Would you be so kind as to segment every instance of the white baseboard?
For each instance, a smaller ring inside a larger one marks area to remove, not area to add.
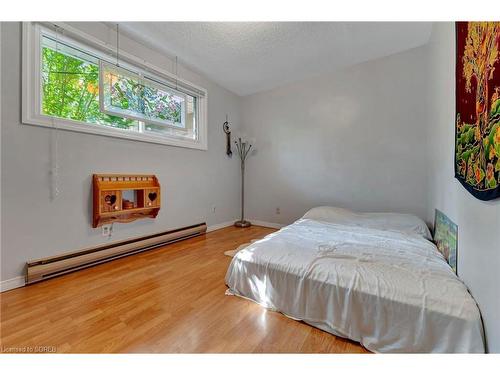
[[[19,276],[17,277],[2,281],[0,281],[0,292],[2,292],[21,287],[25,286],[25,277],[23,276]]]
[[[285,224],[273,223],[265,221],[257,220],[253,219],[249,219],[249,220],[253,225],[265,227],[269,228],[280,229],[285,226],[286,226]]]
[[[207,227],[207,233],[210,232],[224,228],[232,226],[236,220],[235,218],[235,220],[221,223],[219,224],[211,225]]]

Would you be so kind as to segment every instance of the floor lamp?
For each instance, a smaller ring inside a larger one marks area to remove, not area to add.
[[[250,222],[244,219],[244,181],[245,165],[245,161],[252,147],[252,145],[249,140],[243,139],[239,136],[235,142],[236,146],[241,163],[241,219],[235,222],[234,225],[237,227],[247,227],[252,226]]]

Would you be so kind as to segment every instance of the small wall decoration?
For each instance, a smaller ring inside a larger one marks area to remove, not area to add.
[[[458,226],[454,223],[442,212],[436,209],[435,212],[434,241],[438,249],[443,255],[453,269],[456,274],[457,272],[457,252],[458,230]]]
[[[161,191],[159,182],[156,176],[151,175],[93,174],[93,220],[92,224],[93,228],[115,222],[130,222],[138,219],[147,218],[154,218],[158,215],[161,204],[160,193]]]
[[[484,200],[490,200],[500,197],[500,42],[500,22],[456,22],[456,73],[455,176],[469,192],[479,199]]]
[[[228,121],[228,117],[226,114],[226,120],[223,124],[223,130],[226,135],[226,153],[228,157],[232,157],[231,142],[231,132],[230,125]]]

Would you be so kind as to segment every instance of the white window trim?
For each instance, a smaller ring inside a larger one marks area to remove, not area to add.
[[[164,76],[177,81],[182,85],[195,88],[205,95],[201,97],[197,97],[198,107],[197,121],[198,133],[197,141],[170,135],[163,136],[147,133],[140,133],[94,124],[67,119],[58,118],[41,114],[41,84],[40,73],[41,69],[40,52],[40,35],[45,28],[40,23],[24,22],[23,27],[22,86],[22,124],[40,126],[58,129],[126,139],[203,150],[207,150],[207,130],[208,126],[207,117],[207,105],[208,95],[205,89],[179,78],[167,71],[157,67],[127,52],[120,49],[120,57],[125,67],[128,62],[130,66],[136,69],[143,69],[148,72],[156,72],[160,77]],[[59,41],[74,44],[80,42],[85,45],[85,49],[97,55],[104,53],[111,56],[116,53],[116,48],[93,37],[65,23],[56,23],[57,26],[64,30],[64,35],[58,36]]]

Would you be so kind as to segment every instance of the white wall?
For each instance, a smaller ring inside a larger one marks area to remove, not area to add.
[[[329,75],[307,80],[243,98],[242,121],[247,133],[257,138],[257,152],[247,160],[247,217],[278,223],[288,224],[315,206],[327,204],[363,211],[393,211],[413,213],[425,218],[427,201],[425,180],[427,175],[425,119],[426,113],[424,103],[426,79],[425,66],[426,48],[422,47],[399,54],[362,64]],[[275,214],[278,206],[282,214]]]
[[[91,229],[91,174],[96,173],[154,173],[159,177],[162,187],[162,208],[156,220],[147,219],[125,224],[116,224],[112,241],[206,221],[211,225],[233,220],[239,215],[238,185],[239,165],[235,160],[228,159],[225,154],[225,138],[221,128],[227,112],[235,128],[239,125],[240,97],[193,73],[180,69],[180,76],[208,89],[208,151],[202,151],[65,131],[59,132],[60,194],[54,201],[50,200],[50,147],[52,130],[21,124],[21,23],[2,23],[1,70],[2,80],[1,153],[2,202],[1,213],[2,238],[1,247],[1,281],[22,275],[25,262],[30,259],[48,256],[106,242],[99,229]],[[120,44],[124,49],[172,72],[172,61],[123,37]],[[102,24],[78,24],[78,27],[110,43],[114,42],[115,34]],[[216,213],[212,212],[212,205],[216,205]]]
[[[429,200],[427,216],[428,221],[433,220],[435,207],[448,215],[459,226],[458,251],[458,274],[469,288],[480,308],[484,321],[489,349],[492,352],[500,352],[500,201],[481,202],[468,193],[454,177],[455,72],[455,32],[453,23],[435,23],[429,47],[429,93],[428,97],[430,161],[429,166]]]

